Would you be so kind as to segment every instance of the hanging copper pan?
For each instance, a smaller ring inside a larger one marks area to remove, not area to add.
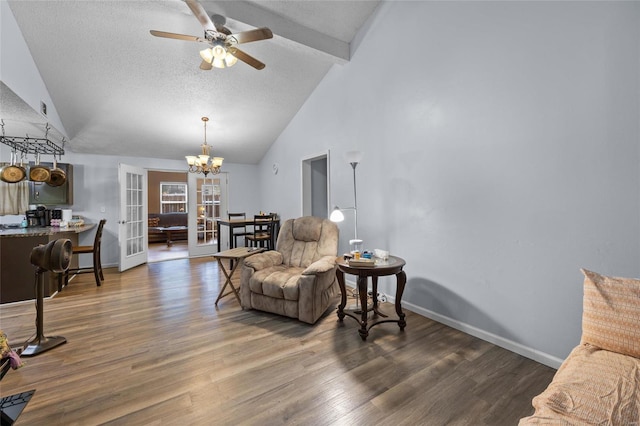
[[[14,150],[11,154],[11,163],[2,167],[0,170],[0,180],[7,183],[16,183],[22,181],[26,177],[26,173],[24,169],[16,165],[16,159],[17,155]]]
[[[48,167],[40,165],[39,152],[36,156],[36,164],[30,167],[29,174],[29,180],[36,182],[45,182],[49,181],[51,174],[50,170]]]
[[[50,171],[50,177],[47,184],[53,187],[62,186],[66,181],[66,172],[57,166],[57,161],[55,155],[54,156],[53,168]]]

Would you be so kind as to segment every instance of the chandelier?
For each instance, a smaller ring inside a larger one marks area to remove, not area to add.
[[[204,142],[201,146],[202,150],[201,154],[197,156],[185,156],[189,167],[189,172],[194,173],[202,173],[206,176],[210,173],[215,174],[219,174],[224,158],[220,157],[214,157],[210,159],[210,147],[207,143],[206,138],[206,125],[209,118],[207,117],[202,117],[202,121],[204,122]]]

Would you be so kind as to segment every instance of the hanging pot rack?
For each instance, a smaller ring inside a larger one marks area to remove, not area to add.
[[[0,137],[0,142],[12,148],[13,152],[18,151],[24,154],[30,154],[39,155],[37,154],[60,156],[64,155],[64,149],[65,139],[63,138],[60,145],[48,139],[48,132],[50,128],[49,124],[47,122],[45,129],[45,138],[33,138],[26,135],[26,137],[5,136],[4,127],[4,121],[0,119],[0,125],[2,128],[2,134]]]

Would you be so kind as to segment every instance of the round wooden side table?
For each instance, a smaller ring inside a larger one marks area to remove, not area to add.
[[[366,340],[370,329],[376,325],[387,322],[396,322],[402,332],[406,326],[405,315],[402,311],[401,300],[406,282],[406,275],[403,269],[406,263],[403,259],[396,256],[391,256],[386,260],[377,259],[373,266],[352,266],[341,256],[336,259],[337,266],[336,275],[341,291],[341,302],[337,309],[337,315],[341,323],[346,315],[353,318],[360,323],[359,334],[362,340]],[[396,275],[397,286],[396,284],[395,309],[398,319],[390,319],[378,309],[377,286],[378,276]],[[345,273],[357,276],[357,285],[361,306],[361,310],[345,310],[347,296],[344,277]],[[367,304],[367,281],[370,276],[372,281],[372,305]],[[368,321],[369,312],[374,312],[373,318],[381,317],[371,322]]]

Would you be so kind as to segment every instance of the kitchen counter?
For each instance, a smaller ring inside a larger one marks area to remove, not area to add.
[[[69,234],[70,233],[78,234],[94,228],[97,224],[87,224],[80,226],[75,226],[63,228],[57,227],[30,227],[26,228],[0,227],[0,238],[7,237],[25,237],[48,236],[55,236],[59,234]],[[64,235],[60,235],[61,239]]]
[[[0,263],[2,267],[0,271],[0,304],[29,300],[35,299],[35,288],[34,284],[35,268],[30,261],[31,253],[34,247],[59,239],[69,239],[74,246],[78,245],[79,234],[94,228],[97,224],[88,224],[78,227],[74,226],[66,228],[52,227],[36,227],[26,228],[0,227]],[[54,295],[58,288],[57,273],[44,272],[44,297]],[[78,256],[73,256],[71,260],[71,267],[78,267]]]

